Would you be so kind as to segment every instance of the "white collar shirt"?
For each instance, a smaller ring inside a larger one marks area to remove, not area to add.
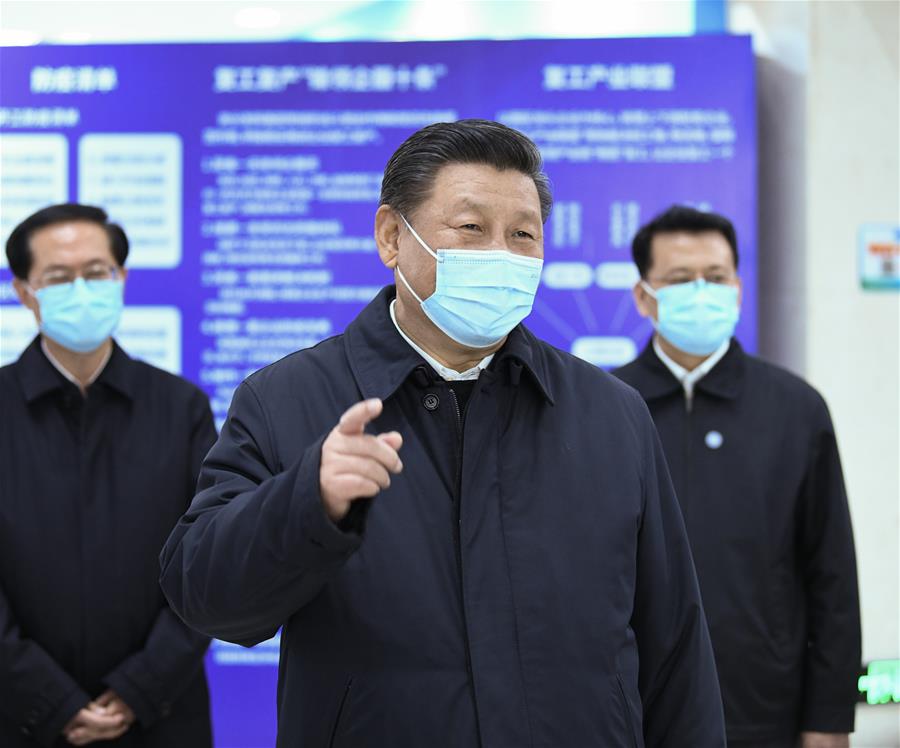
[[[41,348],[44,354],[56,370],[65,378],[80,389],[84,389],[93,384],[103,371],[111,358],[113,347],[109,346],[108,350],[97,368],[94,372],[83,385],[79,382],[77,378],[73,375],[54,357],[46,343],[42,337],[41,342]]]
[[[487,368],[494,357],[493,353],[485,357],[475,366],[463,372],[459,372],[442,364],[405,334],[397,322],[395,311],[396,299],[391,302],[389,309],[391,318],[398,332],[401,336],[434,370],[444,381],[465,381],[478,379],[482,371]]]
[[[654,335],[653,342],[653,347],[656,354],[678,381],[682,384],[687,402],[690,406],[692,402],[695,385],[712,370],[727,352],[730,346],[730,339],[725,340],[719,348],[693,370],[687,370],[667,355],[659,344],[658,337]]]

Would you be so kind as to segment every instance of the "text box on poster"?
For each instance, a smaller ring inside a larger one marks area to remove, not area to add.
[[[182,144],[179,135],[168,133],[138,134],[103,134],[85,134],[78,144],[78,193],[80,202],[100,206],[107,210],[112,220],[120,223],[126,231],[131,245],[129,266],[143,268],[174,268],[180,264],[182,255]]]
[[[0,137],[0,226],[0,244],[4,245],[15,226],[34,212],[50,205],[66,202],[68,198],[68,141],[64,135],[57,133],[4,133]],[[6,266],[5,251],[0,260],[0,266]]]

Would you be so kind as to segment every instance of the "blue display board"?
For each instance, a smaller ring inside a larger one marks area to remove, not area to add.
[[[637,278],[630,260],[630,240],[640,224],[675,201],[723,212],[733,219],[739,235],[744,293],[738,336],[750,351],[756,348],[756,217],[754,64],[748,37],[707,36],[694,38],[412,43],[296,43],[229,45],[38,47],[0,51],[0,230],[4,239],[15,223],[45,204],[67,200],[101,204],[127,229],[133,245],[120,340],[126,349],[196,381],[209,393],[218,419],[223,419],[235,386],[251,371],[340,331],[391,277],[378,260],[372,232],[382,170],[393,150],[413,131],[434,121],[478,117],[502,121],[531,135],[542,150],[557,202],[545,231],[545,272],[529,325],[539,336],[600,366],[611,367],[632,359],[652,329],[634,310],[629,291]],[[273,745],[277,639],[248,651],[216,641],[208,658],[218,747],[245,748]],[[0,272],[0,360],[12,360],[35,332],[29,313],[15,306],[5,266]]]

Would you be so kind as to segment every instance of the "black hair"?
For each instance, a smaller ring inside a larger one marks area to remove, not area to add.
[[[654,236],[661,233],[682,232],[692,233],[717,232],[724,236],[732,251],[735,267],[738,268],[738,250],[736,233],[733,225],[729,219],[717,213],[700,211],[684,205],[673,205],[640,228],[632,242],[632,256],[642,278],[646,278],[648,272],[652,264],[652,241]]]
[[[546,222],[551,210],[553,201],[549,180],[542,170],[542,158],[536,145],[524,134],[497,122],[478,119],[464,119],[456,122],[432,124],[420,129],[404,141],[389,160],[384,172],[381,189],[380,204],[389,206],[406,216],[410,215],[428,198],[438,171],[443,166],[456,163],[485,164],[500,170],[514,170],[531,177],[537,190],[541,207],[542,221]]]
[[[16,277],[22,280],[27,279],[32,263],[32,255],[30,245],[31,236],[38,230],[57,224],[73,221],[85,221],[97,224],[105,230],[109,238],[112,254],[119,266],[124,266],[129,252],[129,242],[123,229],[118,225],[109,221],[107,214],[102,208],[74,203],[66,203],[46,207],[34,213],[15,227],[6,243],[6,256],[11,270]]]

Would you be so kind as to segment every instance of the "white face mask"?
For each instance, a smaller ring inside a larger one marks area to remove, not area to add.
[[[86,280],[78,278],[71,282],[45,287],[31,292],[38,301],[41,319],[40,328],[43,334],[65,348],[75,352],[84,353],[96,350],[115,330],[122,315],[124,283],[120,280],[107,279],[101,280]]]
[[[530,314],[539,283],[543,259],[526,257],[504,250],[457,249],[445,248],[434,251],[421,239],[405,218],[401,216],[408,229],[424,250],[436,260],[436,285],[434,293],[424,301],[416,294],[397,265],[397,275],[419,304],[427,317],[450,338],[469,348],[485,348],[500,342],[517,325]]]
[[[704,356],[713,353],[733,334],[739,318],[738,288],[728,284],[709,283],[701,279],[696,281],[675,284],[655,290],[645,281],[640,282],[645,291],[657,301],[657,319],[655,326],[660,335],[677,348],[693,355]]]

